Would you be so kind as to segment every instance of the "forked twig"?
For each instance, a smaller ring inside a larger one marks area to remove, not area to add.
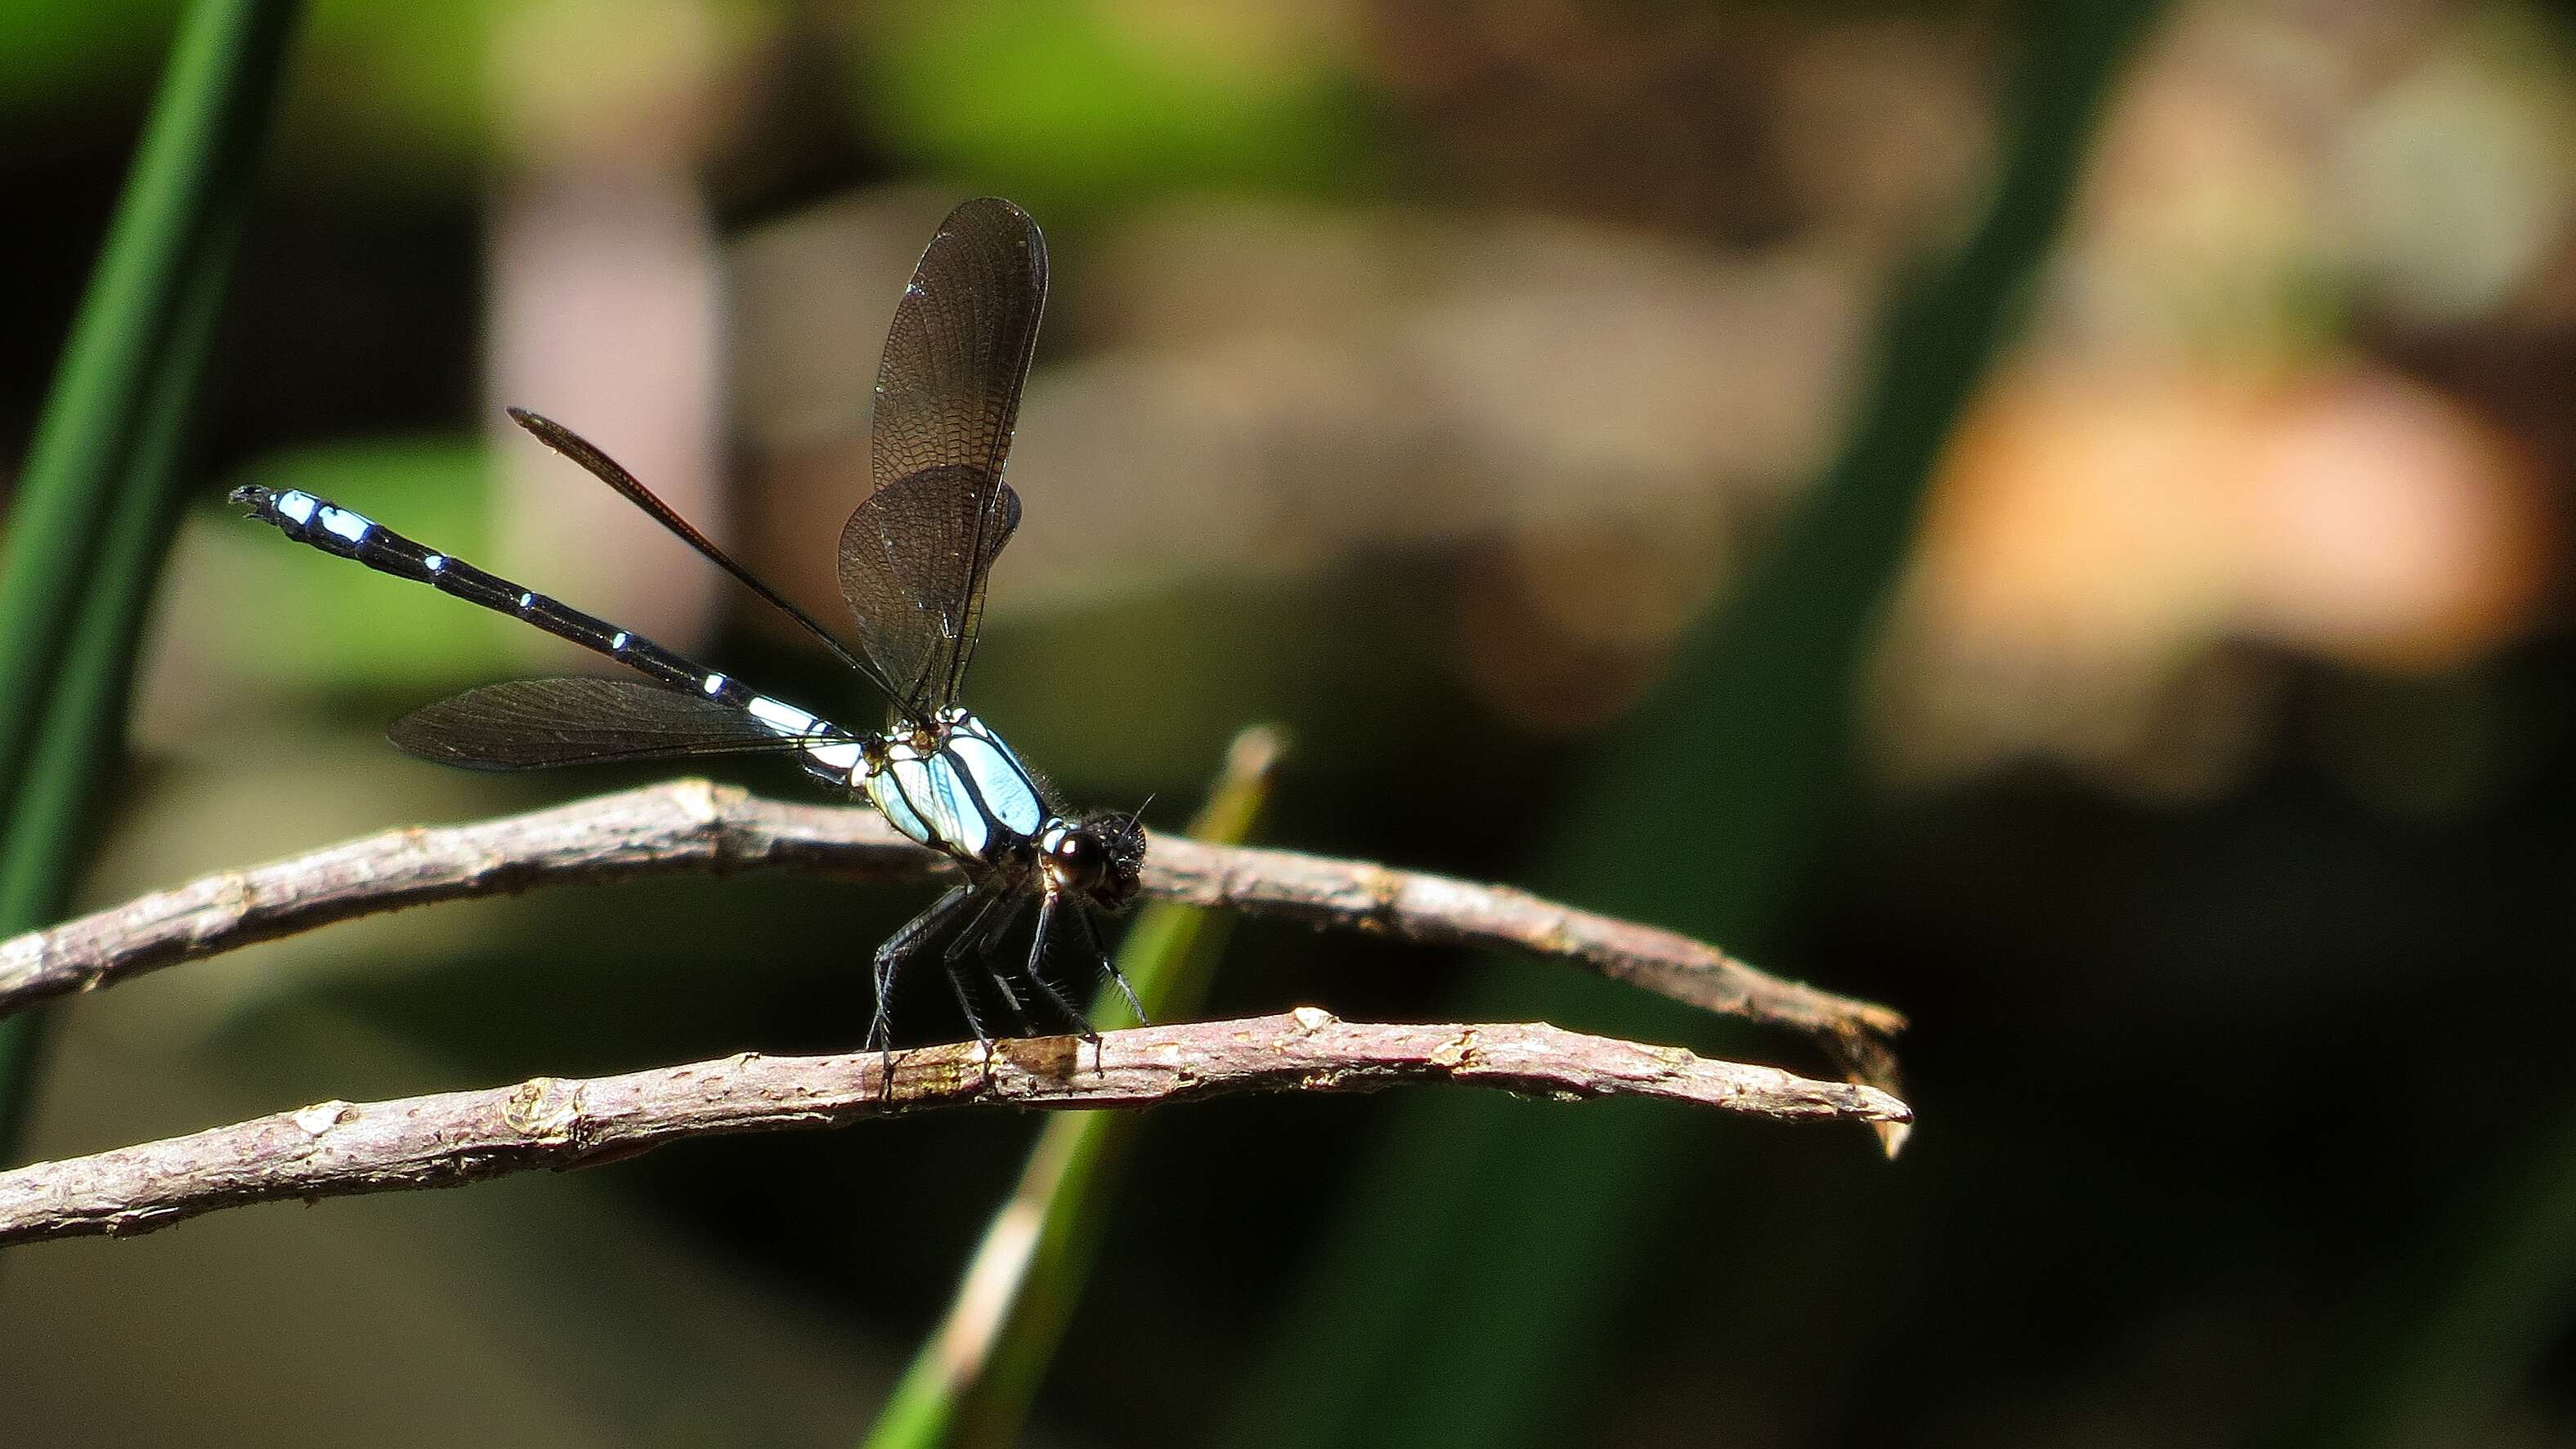
[[[1558,1096],[1651,1096],[1777,1119],[1911,1120],[1905,1104],[1870,1087],[1814,1081],[1774,1068],[1702,1059],[1684,1050],[1584,1035],[1541,1024],[1389,1025],[1346,1023],[1311,1007],[1278,1016],[1106,1032],[1095,1046],[1070,1037],[999,1042],[989,1057],[976,1045],[937,1046],[896,1055],[890,1087],[875,1052],[789,1059],[746,1055],[587,1080],[537,1077],[513,1086],[364,1104],[334,1101],[162,1141],[0,1172],[0,1245],[51,1238],[145,1233],[209,1211],[261,1202],[450,1186],[537,1168],[572,1169],[628,1156],[683,1138],[734,1132],[829,1127],[910,1111],[984,1105],[1060,1108],[1134,1107],[1232,1092],[1369,1090],[1404,1082],[1441,1080]]]
[[[244,870],[224,872],[0,943],[0,1016],[66,993],[98,989],[139,974],[351,918],[441,900],[516,892],[542,885],[692,872],[787,868],[882,880],[926,878],[947,869],[938,857],[901,839],[871,811],[782,803],[692,778],[585,799],[550,809],[463,825],[395,830]],[[1154,897],[1438,944],[1512,949],[1566,961],[1701,1008],[1792,1028],[1821,1040],[1859,1080],[1895,1087],[1889,1040],[1905,1023],[1896,1011],[1778,978],[1686,936],[1550,902],[1516,890],[1357,862],[1155,836],[1144,887]]]

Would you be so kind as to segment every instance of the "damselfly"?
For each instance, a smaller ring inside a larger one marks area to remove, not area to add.
[[[892,719],[884,730],[849,730],[548,597],[425,546],[311,493],[242,486],[230,496],[290,538],[518,618],[633,669],[649,682],[580,677],[511,681],[468,691],[414,712],[390,728],[394,744],[432,761],[489,771],[746,752],[790,753],[812,776],[871,802],[900,833],[953,859],[962,879],[876,950],[870,1049],[887,1047],[891,988],[897,969],[955,926],[941,958],[977,1038],[987,1036],[958,968],[976,955],[1025,1030],[1034,1028],[1002,952],[1007,938],[1033,902],[1037,924],[1020,974],[1087,1036],[1087,1018],[1044,972],[1049,944],[1066,925],[1134,1005],[1089,913],[1123,909],[1137,893],[1147,838],[1134,814],[1111,811],[1076,817],[957,696],[977,643],[989,570],[1021,518],[1021,501],[1002,475],[1045,297],[1048,262],[1040,229],[1013,203],[985,197],[958,206],[926,249],[895,315],[877,377],[872,440],[873,491],[854,510],[838,539],[837,580],[856,618],[857,650],[735,561],[599,449],[552,420],[515,408],[509,415],[548,446],[584,467],[804,629],[884,696]]]

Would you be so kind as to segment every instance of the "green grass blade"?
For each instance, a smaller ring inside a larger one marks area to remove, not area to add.
[[[197,259],[145,418],[92,574],[12,818],[0,841],[0,934],[34,928],[60,915],[71,884],[73,849],[129,702],[138,644],[178,502],[177,467],[209,355],[246,206],[239,206]],[[40,1050],[42,1015],[25,1012],[0,1023],[0,1163],[15,1159],[25,1097]]]
[[[1837,463],[1717,628],[1687,651],[1666,687],[1619,735],[1530,882],[1542,893],[1756,950],[1844,797],[1856,664],[1910,539],[1922,490],[1954,424],[2010,334],[2020,296],[2051,249],[2103,101],[2158,6],[2145,0],[2029,7],[2001,182],[1975,235],[1906,294],[1884,329],[1877,369]],[[1573,1437],[1619,1302],[1647,1270],[1684,1166],[1712,1151],[1703,1122],[1636,1104],[1563,1108],[1417,1093],[1393,1102],[1388,1134],[1373,1150],[1223,1440],[1241,1446],[1532,1445]],[[1540,1017],[1650,1039],[1706,1042],[1717,1026],[1632,991],[1500,959],[1474,973],[1467,1019]]]
[[[1119,1166],[1143,1119],[1126,1112],[1073,1112],[1050,1118],[1012,1195],[1001,1209],[963,1279],[951,1313],[924,1345],[866,1440],[868,1449],[927,1449],[927,1445],[1002,1446],[1013,1443],[1094,1262]],[[1184,1020],[1200,1007],[1230,928],[1230,915],[1159,903],[1144,910],[1119,950],[1119,964],[1151,1017]],[[1237,844],[1250,834],[1266,801],[1280,743],[1270,730],[1253,728],[1237,738],[1209,799],[1191,825],[1190,834],[1204,840]],[[1092,1013],[1102,1026],[1130,1024],[1124,998],[1104,989]]]
[[[284,0],[203,0],[189,9],[103,250],[36,428],[0,558],[0,731],[0,786],[13,795],[41,721],[43,696],[77,612],[74,607],[110,511],[101,505],[120,474],[200,245],[227,184],[248,184],[232,161],[245,134],[263,134],[295,5]]]
[[[180,491],[179,455],[202,381],[298,6],[290,0],[205,0],[189,9],[125,191],[34,436],[0,559],[0,789],[10,808],[0,842],[0,935],[40,926],[60,912],[80,826],[124,717],[136,644]],[[12,1160],[34,1073],[37,1025],[24,1015],[0,1024],[0,1161]]]
[[[2322,1370],[2302,1383],[2282,1422],[2258,1441],[2289,1449],[2395,1449],[2405,1446],[2494,1442],[2510,1438],[2507,1416],[2566,1337],[2576,1287],[2576,1117],[2546,1124],[2495,1170],[2465,1177],[2465,1191],[2414,1242],[2393,1247],[2388,1272],[2363,1292]]]

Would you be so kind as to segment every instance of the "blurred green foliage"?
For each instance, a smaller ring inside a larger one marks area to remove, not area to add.
[[[1343,54],[1343,26],[1326,13],[1125,9],[1077,0],[965,0],[964,4],[884,7],[848,28],[841,76],[852,119],[922,168],[971,177],[1052,213],[1195,186],[1234,184],[1341,192],[1382,180],[1382,111]],[[537,9],[463,0],[404,5],[319,0],[306,23],[308,60],[290,79],[288,140],[335,172],[396,182],[391,191],[417,195],[424,182],[468,190],[502,139],[490,75],[496,28],[517,23],[543,44]],[[30,113],[89,95],[115,94],[150,65],[178,9],[172,0],[111,0],[67,7],[38,0],[0,0],[0,113]],[[777,36],[796,7],[774,0],[722,0],[710,8],[735,37]],[[572,80],[580,65],[531,60]]]
[[[479,680],[517,643],[513,622],[488,611],[461,607],[430,589],[404,588],[361,568],[281,567],[275,538],[262,529],[224,528],[211,539],[216,585],[226,598],[261,599],[261,608],[228,611],[218,618],[229,668],[308,691],[376,689],[417,693]],[[471,560],[489,557],[492,453],[481,442],[423,439],[335,443],[267,455],[232,481],[325,496]],[[295,648],[279,650],[271,636],[280,618],[294,620]]]
[[[1839,461],[1714,629],[1604,752],[1531,881],[1540,892],[1758,952],[1776,930],[1794,884],[1841,810],[1852,761],[1854,683],[1876,615],[1902,563],[1930,474],[1953,427],[2009,336],[2023,289],[2047,254],[2066,213],[2095,122],[2157,6],[2148,0],[2034,8],[2020,58],[2006,170],[1982,225],[1952,259],[1924,276],[1888,319],[1876,372]],[[1298,1293],[1287,1327],[1234,1422],[1228,1442],[1243,1445],[1539,1445],[1574,1436],[1616,1306],[1657,1254],[1684,1164],[1702,1150],[1707,1124],[1674,1112],[1533,1107],[1424,1093],[1404,1100]],[[1464,1020],[1536,1017],[1653,1039],[1708,1039],[1712,1028],[1667,1005],[1519,963],[1497,962],[1468,989]]]
[[[91,800],[119,752],[140,632],[183,483],[182,446],[209,366],[218,317],[246,221],[277,84],[300,6],[289,0],[203,0],[187,14],[122,199],[32,443],[0,551],[0,672],[0,797],[9,807],[0,846],[0,935],[46,925],[64,910]],[[0,1162],[13,1158],[36,1076],[37,1017],[23,1014],[0,1023]]]
[[[361,0],[323,0],[310,6],[303,39],[310,58],[289,76],[286,106],[326,105],[333,114],[335,138],[397,148],[415,161],[440,158],[452,163],[480,157],[489,143],[485,41],[494,7],[486,0],[435,0],[424,4],[384,5]],[[176,0],[105,0],[68,6],[42,0],[0,0],[0,112],[32,113],[84,98],[117,94],[153,67],[182,8]],[[415,185],[423,176],[414,170],[405,179]]]
[[[1483,714],[1451,672],[1450,590],[1368,559],[1313,581],[1223,578],[1003,627],[978,661],[977,704],[1035,759],[1102,793],[1180,780],[1243,717],[1295,719],[1307,776],[1278,802],[1296,843],[1500,876],[1703,933],[1839,988],[1888,961],[1938,1101],[1920,1156],[1885,1170],[1855,1136],[1786,1150],[1649,1109],[1430,1099],[1164,1115],[1138,1153],[1187,1203],[1123,1203],[1124,1260],[1090,1287],[1064,1339],[1046,1413],[1105,1439],[1195,1443],[1250,1352],[1169,1302],[1298,1303],[1237,1426],[1238,1443],[1535,1442],[1652,1419],[1668,1435],[1931,1443],[2077,1437],[2170,1398],[2168,1427],[2247,1413],[2211,1383],[2236,1370],[2299,1410],[2281,1443],[2481,1442],[2564,1354],[2569,1153],[2549,1048],[2494,1040],[2494,1010],[2551,1020],[2563,889],[2563,796],[2514,801],[2531,773],[2460,786],[2412,715],[2378,753],[2392,799],[2440,799],[2390,825],[2288,767],[2247,800],[2122,813],[2078,787],[2009,785],[1875,825],[1908,836],[1833,888],[1829,950],[1781,945],[1782,906],[1842,817],[1851,668],[1925,469],[2028,282],[2133,5],[2023,6],[2022,149],[1980,241],[1910,293],[1833,489],[1648,710],[1605,739],[1533,740]],[[1031,0],[856,8],[719,0],[718,40],[791,38],[820,98],[743,88],[747,136],[807,140],[825,157],[764,207],[905,174],[1016,193],[1054,221],[1197,188],[1464,194],[1470,205],[1603,202],[1562,176],[1502,198],[1479,191],[1602,149],[1523,147],[1515,105],[1609,149],[1678,109],[1710,163],[1643,183],[1707,191],[1746,176],[1736,230],[1674,231],[1696,260],[1817,262],[1801,227],[1866,176],[1778,177],[1760,161],[1784,119],[1850,123],[1822,82],[2022,34],[1989,6],[1679,7],[1720,58],[1696,70],[1566,24],[1582,7],[1475,8],[1451,53],[1491,111],[1433,114],[1418,55],[1383,55],[1436,29],[1419,7],[1309,16],[1298,7],[1166,7]],[[256,1083],[254,1111],[301,1093],[421,1090],[545,1068],[607,1069],[745,1046],[845,1046],[866,949],[918,902],[811,881],[725,880],[497,902],[313,943],[340,974],[259,973],[232,1020],[117,1085],[200,1122],[191,1069]],[[602,1385],[600,1419],[642,1433],[661,1394],[702,1406],[684,1440],[761,1434],[704,1406],[878,1389],[834,1358],[823,1391],[669,1343],[733,1329],[587,1231],[648,1202],[675,1263],[748,1261],[779,1290],[757,1326],[789,1338],[798,1309],[899,1358],[1024,1148],[1017,1123],[973,1121],[852,1140],[709,1144],[602,1175],[408,1204],[425,1283],[480,1261],[489,1317],[421,1292],[425,1337],[557,1345],[531,1377]],[[382,717],[518,655],[508,622],[352,567],[284,562],[272,537],[228,523],[209,533],[213,597],[260,602],[205,622],[229,673],[296,689],[311,709],[228,720],[290,741],[268,759],[156,761],[155,804],[189,791],[338,834],[341,809],[414,819],[604,786],[601,776],[450,783],[378,746]],[[476,300],[423,274],[471,275],[481,196],[518,161],[494,101],[495,42],[546,7],[322,0],[284,100],[309,245],[454,314],[468,355]],[[2370,335],[2372,299],[2342,248],[2271,253],[2210,221],[2225,188],[2171,208],[2199,251],[2166,302],[2190,346],[2268,334],[2286,368],[2380,346],[2441,388],[2481,365],[2516,376],[2480,401],[2545,445],[2562,410],[2547,308],[2489,329]],[[491,537],[491,457],[442,406],[366,397],[243,427],[238,476],[325,492],[471,557]],[[1779,1048],[1528,962],[1480,962],[1462,1000],[1432,998],[1438,953],[1272,938],[1247,929],[1217,1005],[1547,1017],[1764,1056]],[[168,0],[0,0],[0,102],[36,158],[124,129],[182,8]],[[89,662],[123,657],[161,512],[147,502],[193,391],[183,342],[126,378],[147,399],[105,428],[108,550],[62,549],[100,589],[16,606]],[[2398,209],[2410,264],[2446,281],[2485,217],[2489,93],[2452,61],[2395,154],[2459,204]],[[2242,166],[2311,233],[2353,157],[2276,74],[2318,155],[2268,151],[2248,115],[2161,98],[2195,177]],[[79,813],[124,666],[86,662],[20,725],[49,761],[12,823],[51,840]],[[2496,663],[2516,762],[2565,754],[2564,651]],[[1621,1322],[1641,1278],[1811,1359],[1637,1366],[1617,1353],[1751,1348],[1707,1324]],[[2415,1098],[2342,1113],[2314,1084],[2389,1064],[2476,1075],[2482,1119]],[[139,1302],[252,1255],[212,1222],[114,1261]],[[2241,70],[2336,76],[2330,7],[2270,26]],[[315,179],[452,212],[455,234],[384,238]],[[833,700],[843,681],[745,631],[719,656]],[[2465,11],[2558,85],[2567,61],[2519,5]],[[386,1260],[354,1204],[266,1229],[302,1250],[345,1228],[354,1261]],[[382,318],[285,257],[282,314]],[[2271,680],[2322,734],[2356,725],[2301,664]],[[52,898],[72,855],[13,854],[0,901]],[[502,59],[614,91],[601,57],[527,50]],[[2244,1080],[2197,1102],[2174,1061],[2222,1054]],[[2331,1371],[2303,1379],[2283,1326],[2316,1325]],[[2345,1340],[2340,1286],[2395,1258]],[[254,1385],[268,1338],[241,1333],[220,1378]],[[1480,179],[1441,170],[1443,140],[1504,158]],[[2076,1063],[2107,1112],[2078,1122],[2059,1098]],[[70,1271],[62,1300],[113,1321],[114,1299]],[[952,1029],[936,984],[909,1003],[924,1036]],[[177,340],[209,293],[180,286],[161,315]],[[1584,1396],[1650,1380],[1673,1402],[1603,1405]],[[1525,869],[1528,819],[1561,810],[1555,837]],[[1682,1219],[1673,1197],[1694,1174],[1718,1187]],[[1300,1234],[1337,1212],[1311,1275]],[[691,154],[720,193],[733,157]],[[1742,1249],[1744,1223],[1797,1230]]]
[[[1144,194],[1204,186],[1249,185],[1303,189],[1351,189],[1372,179],[1374,109],[1332,48],[1330,32],[1291,8],[1265,18],[1231,8],[1115,8],[1081,0],[962,0],[954,4],[895,9],[882,25],[864,28],[852,92],[871,127],[928,169],[974,176],[1046,212],[1112,204]]]

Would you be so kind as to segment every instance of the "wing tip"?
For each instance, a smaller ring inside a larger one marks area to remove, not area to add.
[[[951,209],[938,230],[939,238],[951,237],[977,224],[980,218],[991,216],[993,227],[1000,229],[1015,221],[1024,232],[1024,243],[1043,267],[1045,252],[1043,230],[1026,209],[1005,197],[986,195],[967,199]]]
[[[507,404],[503,410],[510,420],[551,449],[560,452],[568,452],[568,442],[578,438],[568,428],[545,415],[528,408]]]

